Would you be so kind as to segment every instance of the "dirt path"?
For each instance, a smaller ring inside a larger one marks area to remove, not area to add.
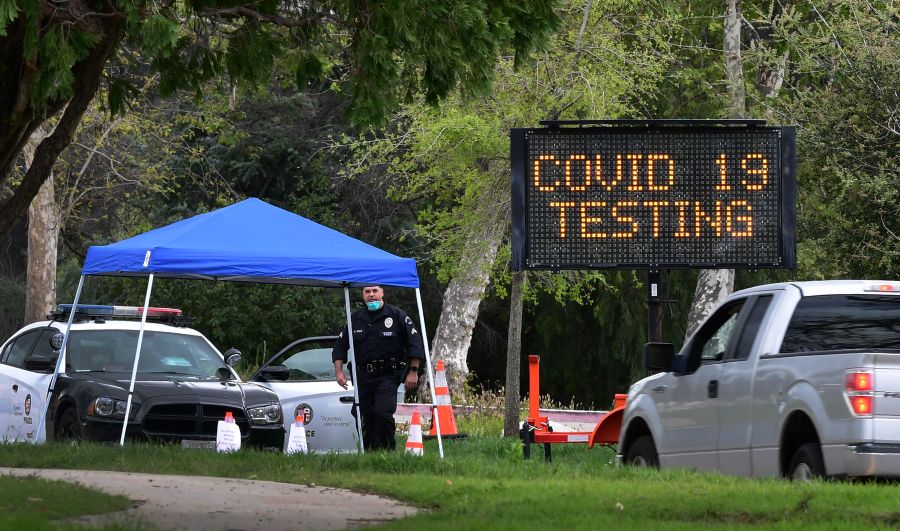
[[[161,529],[209,531],[264,529],[274,531],[293,529],[316,530],[358,528],[414,514],[416,509],[385,497],[357,493],[341,489],[262,481],[194,476],[163,475],[98,471],[9,468],[0,467],[3,475],[30,476],[75,482],[111,494],[125,495],[134,502],[133,508],[123,512],[84,516],[73,521],[86,524],[131,523],[148,523]]]

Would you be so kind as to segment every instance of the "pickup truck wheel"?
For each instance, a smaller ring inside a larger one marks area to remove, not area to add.
[[[814,443],[805,443],[796,450],[789,466],[788,472],[788,476],[791,480],[796,481],[808,482],[814,479],[823,477],[825,473],[824,461],[818,444]]]
[[[652,437],[648,435],[640,437],[631,445],[626,454],[625,460],[626,464],[637,467],[646,467],[659,468],[658,455]]]

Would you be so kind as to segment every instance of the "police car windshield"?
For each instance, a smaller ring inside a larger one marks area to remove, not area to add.
[[[222,358],[202,337],[191,335],[152,331],[145,331],[138,368],[138,372],[180,374],[200,377],[219,378],[221,374],[218,369],[227,367]],[[66,351],[67,365],[68,370],[78,372],[131,372],[133,366],[138,336],[138,330],[81,330],[71,332]]]

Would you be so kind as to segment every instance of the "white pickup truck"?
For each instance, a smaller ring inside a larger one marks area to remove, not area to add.
[[[800,480],[822,476],[845,477],[900,477],[900,281],[820,281],[764,285],[736,292],[716,308],[676,355],[672,344],[650,343],[644,349],[645,366],[653,374],[630,386],[617,449],[619,462],[641,466],[682,467],[746,476],[784,476]]]

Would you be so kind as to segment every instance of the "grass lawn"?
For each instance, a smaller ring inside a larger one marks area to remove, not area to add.
[[[800,484],[779,480],[752,480],[680,471],[658,471],[614,468],[612,451],[604,448],[587,449],[585,445],[554,446],[554,463],[546,463],[538,446],[533,460],[523,461],[519,442],[492,436],[471,436],[465,440],[445,441],[446,459],[439,460],[435,441],[426,441],[426,457],[418,458],[398,452],[358,455],[305,455],[293,456],[251,451],[222,455],[202,450],[184,450],[175,446],[132,444],[121,447],[90,444],[71,446],[49,444],[40,446],[0,445],[1,466],[100,469],[141,472],[219,476],[336,486],[389,495],[427,509],[417,516],[386,525],[393,529],[611,529],[676,529],[754,527],[762,529],[839,529],[884,528],[900,526],[900,505],[897,501],[896,484],[827,482]]]
[[[0,476],[0,529],[19,530],[45,530],[52,527],[51,522],[90,513],[101,513],[125,510],[131,506],[131,501],[123,496],[111,496],[66,482],[50,481],[37,478],[17,478]],[[72,524],[57,524],[56,529],[81,529],[82,527]]]

